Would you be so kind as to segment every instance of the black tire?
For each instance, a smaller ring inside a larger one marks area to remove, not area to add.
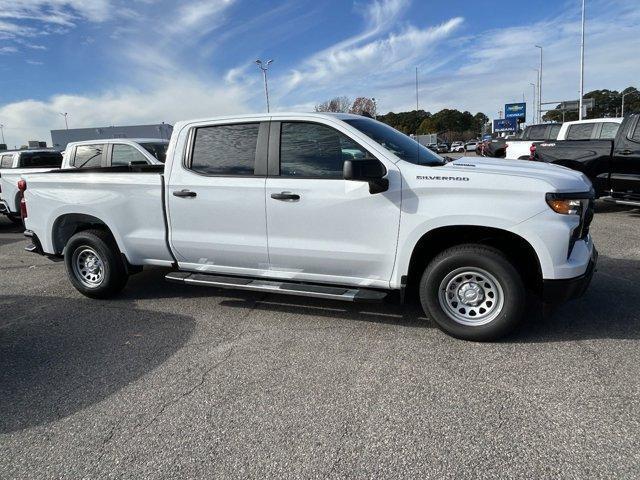
[[[85,230],[72,236],[65,249],[65,263],[70,281],[77,290],[84,295],[91,298],[104,299],[112,297],[121,291],[127,283],[128,275],[124,263],[117,245],[109,233],[101,230]],[[97,267],[96,264],[95,257],[100,261]]]
[[[434,258],[425,270],[420,283],[419,291],[421,303],[425,312],[432,317],[440,329],[457,338],[475,341],[489,341],[496,340],[505,335],[518,325],[524,313],[526,294],[522,279],[514,267],[500,251],[491,247],[475,244],[466,244],[447,249]]]

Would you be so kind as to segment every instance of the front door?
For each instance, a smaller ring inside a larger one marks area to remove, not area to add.
[[[183,163],[174,167],[168,180],[167,194],[170,241],[181,269],[223,273],[231,273],[251,275],[268,268],[267,236],[265,218],[265,191],[266,153],[269,123],[251,123],[193,126]]]
[[[358,159],[370,156],[369,152],[345,134],[328,125],[308,122],[272,122],[271,130],[269,165],[270,173],[266,185],[266,207],[270,265],[270,275],[288,279],[366,286],[387,287],[394,266],[400,215],[400,179],[393,162],[386,162],[390,184],[389,191],[371,194],[367,182],[347,181],[343,179],[343,164],[345,159]]]
[[[640,117],[636,117],[635,121],[629,122],[629,128],[624,132],[620,132],[617,139],[620,139],[615,146],[611,164],[610,182],[613,196],[617,198],[624,198],[632,200],[640,200]]]

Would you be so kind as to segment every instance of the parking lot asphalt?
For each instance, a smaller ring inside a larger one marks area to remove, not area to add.
[[[0,219],[0,477],[5,478],[414,478],[639,478],[640,466],[640,209],[599,206],[592,230],[600,255],[599,269],[585,298],[564,305],[546,318],[533,308],[524,327],[502,342],[484,344],[459,341],[442,334],[416,305],[365,305],[181,286],[164,282],[165,269],[152,269],[132,278],[123,294],[113,301],[86,300],[68,284],[63,265],[22,251],[25,242],[17,229]]]

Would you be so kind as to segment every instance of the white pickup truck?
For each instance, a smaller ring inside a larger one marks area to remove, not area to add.
[[[165,167],[122,166],[25,175],[21,185],[29,251],[64,259],[71,283],[83,294],[97,298],[111,297],[125,286],[128,276],[148,264],[173,268],[166,280],[188,284],[355,301],[380,301],[390,292],[416,289],[425,310],[445,332],[460,338],[479,340],[496,339],[514,327],[523,315],[527,288],[548,301],[561,301],[581,295],[589,284],[598,257],[588,230],[593,214],[593,189],[583,174],[554,165],[483,158],[463,158],[446,164],[443,158],[387,125],[368,118],[344,114],[289,114],[282,113],[179,122],[173,130]]]
[[[60,168],[63,158],[61,153],[55,150],[43,149],[35,150],[23,150],[7,152],[0,152],[0,213],[4,214],[12,221],[17,224],[22,222],[19,208],[20,194],[17,187],[18,180],[26,173],[42,172]]]

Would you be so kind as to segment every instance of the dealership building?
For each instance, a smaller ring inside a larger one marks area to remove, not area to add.
[[[173,129],[172,125],[162,123],[151,125],[115,126],[84,128],[71,129],[51,130],[51,136],[53,149],[64,151],[68,143],[80,141],[102,139],[125,138],[153,138],[169,140]]]

